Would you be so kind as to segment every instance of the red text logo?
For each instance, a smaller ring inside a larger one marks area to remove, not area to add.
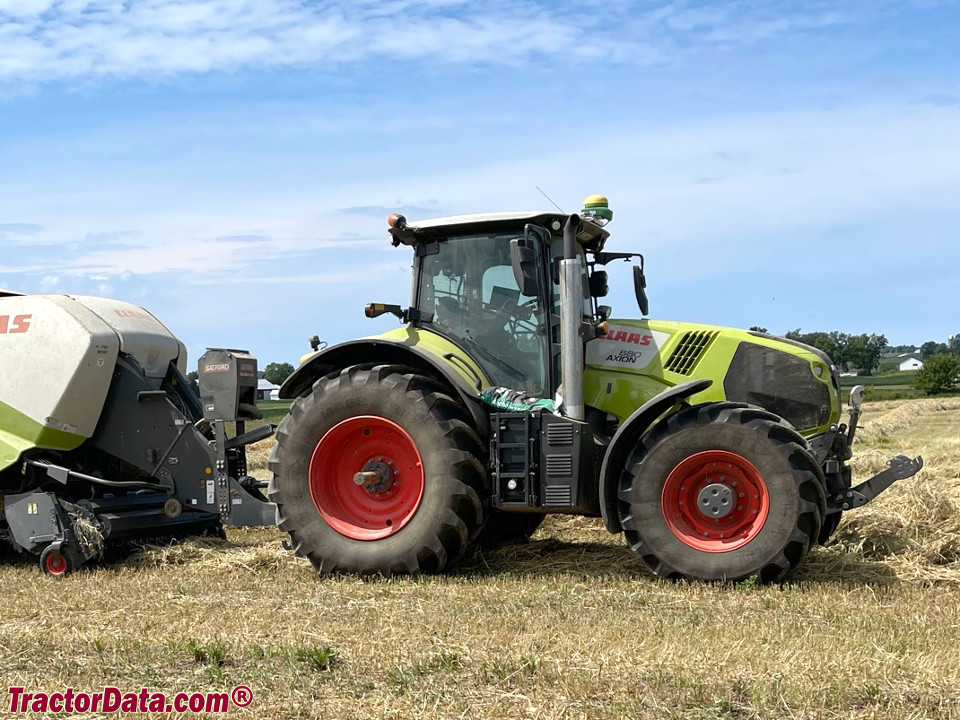
[[[24,333],[28,331],[30,327],[30,321],[33,315],[18,315],[14,316],[6,315],[0,315],[0,334],[15,334]]]
[[[620,330],[607,333],[603,338],[610,341],[626,342],[642,346],[649,346],[653,339],[652,335]]]

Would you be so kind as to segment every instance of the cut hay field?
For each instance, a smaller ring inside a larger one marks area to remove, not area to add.
[[[870,506],[844,519],[833,545],[813,551],[800,571],[781,586],[675,584],[650,578],[618,537],[606,535],[598,521],[559,518],[548,521],[531,542],[472,557],[448,576],[396,580],[318,579],[305,560],[289,557],[276,530],[230,531],[228,542],[195,540],[168,547],[146,547],[134,556],[57,581],[41,576],[34,564],[9,560],[0,565],[0,684],[53,692],[69,687],[93,692],[109,684],[131,692],[145,686],[169,692],[252,688],[255,698],[248,709],[231,709],[228,717],[257,718],[788,718],[960,718],[960,399],[868,403],[857,449],[859,478],[881,469],[893,453],[922,453],[928,463],[918,478],[902,482]],[[267,450],[255,454],[262,468]],[[0,697],[0,715],[10,707]]]

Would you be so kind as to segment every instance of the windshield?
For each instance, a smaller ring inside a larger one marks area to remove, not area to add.
[[[510,258],[509,242],[517,233],[466,236],[439,242],[437,253],[423,257],[416,305],[422,312],[434,316],[429,327],[456,340],[483,369],[494,385],[522,390],[529,395],[541,397],[548,393],[547,368],[548,347],[544,309],[538,298],[522,295],[515,280]]]

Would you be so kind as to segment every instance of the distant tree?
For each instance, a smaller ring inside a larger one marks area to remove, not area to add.
[[[957,390],[957,379],[960,372],[960,358],[952,355],[938,354],[930,357],[925,361],[922,369],[918,372],[915,383],[916,388],[928,395],[934,395]]]
[[[856,368],[861,370],[869,376],[879,365],[880,358],[887,343],[885,335],[863,334],[855,336],[848,336],[846,345],[843,352],[844,362],[848,368]]]
[[[276,385],[282,384],[294,371],[294,367],[288,363],[270,363],[263,370],[263,378]]]
[[[888,345],[886,349],[887,353],[897,354],[912,353],[916,352],[916,345],[893,345],[895,346]]]
[[[960,334],[956,334],[950,336],[948,340],[949,353],[956,355],[960,355]]]
[[[198,375],[198,371],[190,371],[186,376],[186,378],[195,392],[199,395]]]
[[[769,332],[767,328],[760,326],[753,326],[749,328],[749,330],[754,332],[767,333]]]
[[[846,336],[836,332],[831,333],[821,332],[802,333],[800,329],[796,329],[786,333],[785,337],[801,342],[816,348],[827,354],[833,361],[839,365],[842,361],[840,355],[841,347],[845,342]]]
[[[949,347],[944,343],[938,343],[935,341],[929,341],[920,346],[920,352],[921,359],[926,359],[937,354],[949,354],[951,351]]]
[[[812,346],[826,353],[836,365],[845,369],[859,369],[870,375],[879,365],[880,356],[887,345],[886,336],[873,334],[850,335],[836,331],[803,333],[798,329],[786,333],[786,337]]]

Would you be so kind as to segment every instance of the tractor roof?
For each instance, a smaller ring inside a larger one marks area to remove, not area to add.
[[[19,296],[23,295],[23,294],[15,291],[6,289],[0,288],[0,297]]]
[[[568,215],[554,211],[518,211],[460,215],[414,221],[408,221],[406,227],[401,231],[405,238],[416,242],[420,240],[433,240],[455,234],[460,235],[489,232],[496,232],[522,228],[527,223],[537,224],[550,230],[554,235],[559,235]],[[610,233],[585,217],[578,238],[585,248],[594,251],[600,250]]]

